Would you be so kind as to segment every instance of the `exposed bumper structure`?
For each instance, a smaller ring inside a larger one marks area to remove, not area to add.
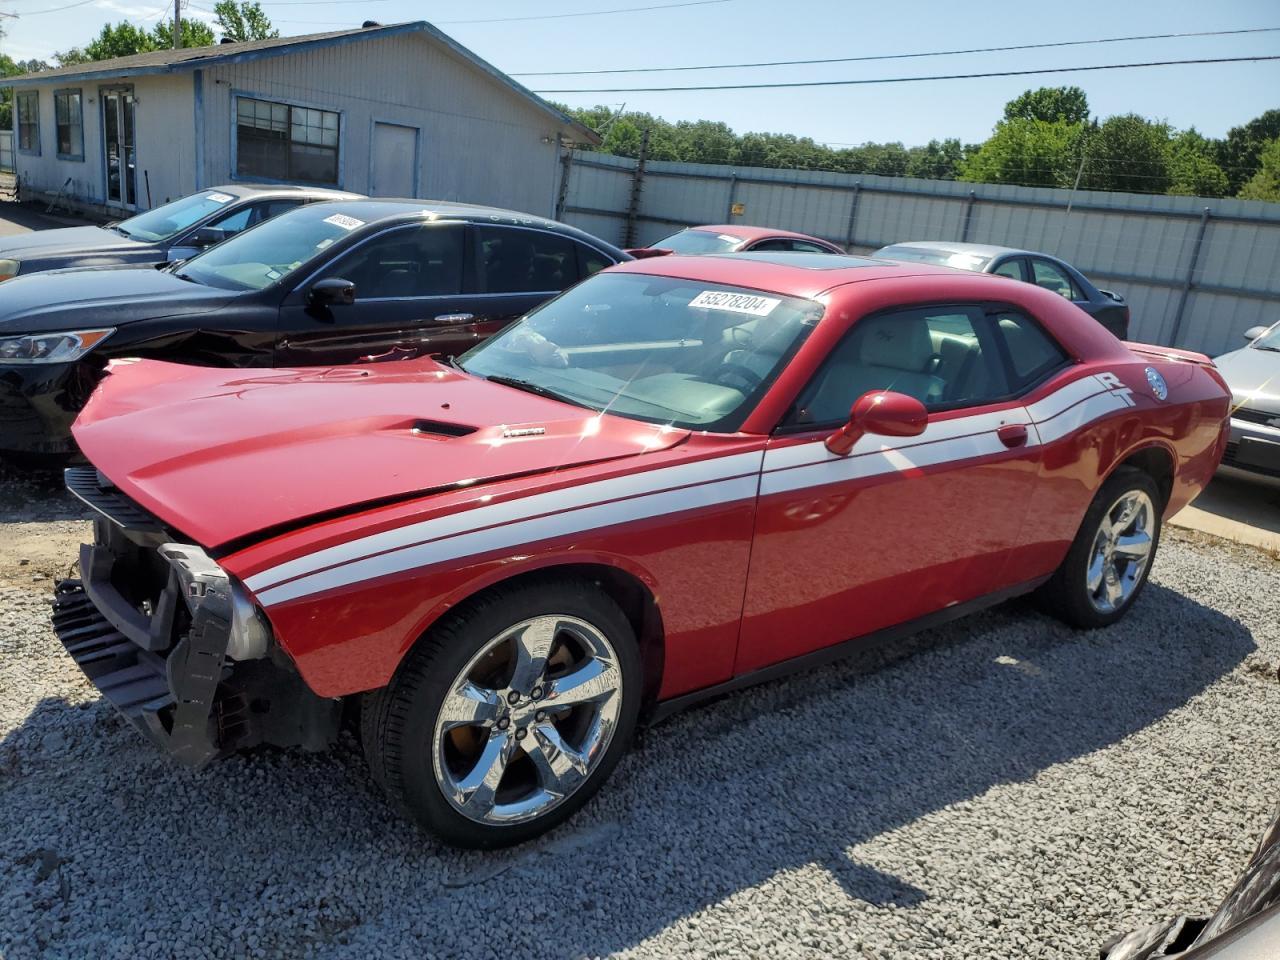
[[[300,679],[287,656],[272,644],[268,625],[239,586],[198,546],[173,541],[173,533],[116,491],[92,467],[67,470],[67,487],[101,515],[95,522],[95,543],[80,548],[81,579],[59,581],[54,592],[53,627],[64,647],[104,696],[144,735],[181,764],[198,769],[222,754],[261,743],[322,750],[336,735],[341,717],[341,702],[315,696]]]

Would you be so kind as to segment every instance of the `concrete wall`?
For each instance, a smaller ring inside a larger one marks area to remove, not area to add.
[[[1092,192],[818,172],[662,162],[648,162],[635,211],[629,210],[636,161],[587,152],[575,153],[562,219],[614,243],[644,246],[687,225],[738,223],[790,229],[827,238],[858,254],[908,240],[963,240],[1043,251],[1071,262],[1100,286],[1124,294],[1131,306],[1133,339],[1218,354],[1239,347],[1244,329],[1280,320],[1280,204],[1250,201]],[[628,214],[633,214],[633,237],[626,237]],[[730,212],[736,202],[746,206],[742,216]]]
[[[418,197],[498,205],[548,217],[553,211],[559,176],[558,137],[561,129],[553,118],[500,82],[479,71],[424,34],[407,34],[375,41],[348,44],[207,69],[202,83],[206,138],[203,186],[235,179],[232,155],[233,92],[341,112],[342,188],[362,193],[370,191],[371,135],[374,120],[419,128]]]

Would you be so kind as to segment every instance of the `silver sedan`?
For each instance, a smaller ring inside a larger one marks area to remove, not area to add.
[[[1215,363],[1232,391],[1231,435],[1220,471],[1250,479],[1280,482],[1280,322],[1268,328],[1260,326],[1246,330],[1247,346],[1216,358]]]

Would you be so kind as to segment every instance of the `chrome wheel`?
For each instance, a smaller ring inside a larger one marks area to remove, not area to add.
[[[485,824],[509,824],[535,819],[556,807],[583,786],[605,755],[618,725],[623,695],[623,677],[614,648],[601,630],[583,620],[561,614],[532,617],[505,630],[482,647],[451,684],[439,711],[432,740],[434,779],[451,806],[470,820]]]
[[[1155,507],[1149,495],[1141,490],[1130,490],[1117,499],[1104,514],[1090,551],[1086,576],[1086,587],[1091,605],[1100,613],[1109,614],[1124,606],[1140,585],[1150,559],[1156,527]]]

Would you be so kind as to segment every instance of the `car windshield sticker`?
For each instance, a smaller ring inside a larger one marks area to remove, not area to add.
[[[736,244],[741,242],[741,238],[728,235],[722,234],[717,237],[726,242]]]
[[[206,199],[217,204],[224,204],[233,200],[233,196],[223,193],[214,192],[208,194]]]
[[[324,222],[329,223],[347,230],[352,230],[365,225],[365,222],[349,216],[340,214],[335,214],[324,219]]]
[[[713,309],[762,317],[768,315],[781,303],[780,299],[744,294],[739,294],[722,291],[704,291],[696,296],[688,305],[692,308]]]
[[[265,275],[269,280],[273,281],[277,279],[281,276],[280,272],[274,269],[270,269],[266,271]]]

